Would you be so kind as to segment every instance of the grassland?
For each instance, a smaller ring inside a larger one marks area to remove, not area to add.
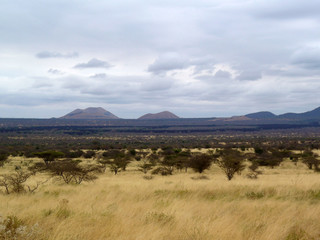
[[[109,172],[100,175],[98,180],[80,185],[66,185],[52,179],[42,186],[33,194],[0,194],[0,213],[3,217],[10,216],[15,216],[24,223],[33,239],[64,240],[81,239],[144,240],[210,240],[214,239],[225,240],[247,240],[251,239],[274,240],[320,239],[320,175],[309,170],[301,163],[296,166],[289,162],[284,162],[281,166],[274,169],[263,168],[263,174],[256,180],[246,178],[245,172],[241,175],[236,175],[230,182],[216,166],[205,172],[206,179],[202,179],[192,171],[177,173],[171,176],[156,176],[150,180],[144,179],[141,172],[136,171],[135,163],[131,164],[126,172],[122,172],[116,176]],[[1,171],[6,171],[14,166],[14,162]],[[46,178],[40,175],[35,178]]]

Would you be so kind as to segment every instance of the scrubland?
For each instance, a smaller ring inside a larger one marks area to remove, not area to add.
[[[114,175],[110,172],[102,173],[97,180],[79,185],[68,185],[53,179],[40,186],[36,193],[14,194],[0,194],[0,213],[3,219],[13,216],[23,226],[25,234],[21,234],[17,239],[66,239],[89,239],[136,240],[173,240],[250,239],[272,240],[279,239],[289,240],[306,239],[320,239],[320,175],[307,169],[301,162],[296,166],[292,163],[287,161],[275,169],[262,168],[263,172],[257,180],[249,179],[245,176],[245,172],[228,181],[225,175],[214,165],[202,175],[191,172],[176,172],[171,176],[155,176],[151,179],[143,178],[144,174],[135,170],[135,162],[131,163],[127,171]],[[38,174],[33,181],[47,178],[45,174]],[[8,166],[0,171],[4,171],[13,166]]]

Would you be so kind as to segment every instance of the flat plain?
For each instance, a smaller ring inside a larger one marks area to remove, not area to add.
[[[191,169],[187,172],[175,172],[170,176],[154,176],[150,179],[143,178],[144,174],[136,170],[137,162],[131,162],[126,171],[115,175],[108,171],[99,175],[98,179],[93,182],[87,182],[80,185],[66,184],[53,179],[40,186],[35,193],[15,194],[0,194],[0,213],[3,218],[13,216],[23,223],[24,233],[17,239],[65,239],[69,239],[160,240],[170,239],[175,240],[187,240],[226,239],[243,240],[254,239],[269,240],[282,239],[286,240],[307,239],[320,239],[320,177],[318,173],[307,169],[305,165],[299,162],[295,165],[289,161],[285,161],[278,167],[273,169],[261,167],[263,174],[254,180],[246,178],[246,170],[229,181],[220,169],[214,165],[202,174],[194,173]],[[13,169],[15,162],[31,161],[17,157],[0,170],[2,173]],[[32,181],[39,181],[47,178],[46,174],[38,174]]]

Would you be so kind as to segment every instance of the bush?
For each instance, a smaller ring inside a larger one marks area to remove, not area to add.
[[[248,168],[249,168],[249,173],[247,173],[247,177],[250,179],[257,179],[259,174],[263,174],[262,173],[259,169],[258,171],[259,165],[255,160]]]
[[[84,181],[92,181],[98,178],[95,174],[102,168],[100,166],[92,165],[84,166],[80,166],[80,161],[77,161],[69,159],[65,159],[65,160],[55,162],[48,166],[48,170],[50,171],[52,176],[56,176],[62,179],[65,183],[69,184],[69,183],[73,182],[77,184],[81,184]]]
[[[304,151],[302,155],[302,162],[310,169],[312,169],[314,167],[315,170],[318,171],[320,161],[317,159],[318,155],[313,153],[312,151],[308,150],[309,151]]]
[[[162,167],[158,167],[154,169],[151,173],[155,175],[155,174],[159,174],[163,176],[172,175],[173,169],[169,167],[168,167],[160,166]]]
[[[95,152],[93,151],[86,151],[88,152],[84,153],[83,157],[84,155],[84,158],[88,158],[86,159],[91,158],[95,156]]]
[[[23,193],[27,191],[32,192],[34,192],[38,187],[41,183],[39,181],[35,187],[31,187],[27,185],[23,184],[35,173],[21,170],[17,170],[13,173],[5,174],[0,175],[0,187],[2,187],[5,189],[5,193],[9,194],[12,193]]]
[[[225,149],[220,151],[220,156],[218,160],[217,161],[218,166],[224,171],[229,181],[230,180],[233,178],[233,177],[235,173],[241,173],[241,172],[245,167],[243,163],[244,159],[244,156],[239,152],[235,150],[231,149]]]
[[[151,170],[154,165],[148,161],[147,160],[143,160],[141,164],[138,165],[138,170],[144,173],[145,174],[150,170]]]
[[[40,158],[42,158],[46,165],[48,165],[54,161],[55,159],[64,157],[64,153],[62,152],[54,151],[51,150],[47,151],[34,153],[34,155]]]
[[[204,175],[199,175],[201,176],[191,177],[192,180],[209,180],[209,177],[208,177]]]
[[[153,178],[153,176],[151,175],[145,175],[144,174],[143,179],[148,180],[152,180]]]
[[[99,160],[99,163],[105,166],[108,165],[110,169],[116,176],[118,172],[122,170],[125,171],[127,166],[131,161],[131,156],[127,154],[124,153],[126,152],[119,150],[110,150],[103,153],[103,159]]]
[[[6,162],[8,158],[8,154],[6,153],[0,153],[0,167],[3,167],[5,162]]]
[[[209,169],[212,163],[212,156],[211,156],[207,154],[199,154],[192,157],[189,162],[189,165],[195,172],[202,173],[204,170]]]
[[[30,228],[27,227],[22,220],[19,219],[15,216],[7,216],[6,218],[2,218],[1,214],[0,217],[0,239],[7,240],[12,240],[10,239],[19,240],[29,240],[36,239],[36,238],[38,234],[38,225],[36,224]]]

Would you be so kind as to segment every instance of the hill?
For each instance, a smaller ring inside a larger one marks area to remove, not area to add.
[[[277,117],[284,119],[293,119],[298,120],[315,119],[319,119],[320,117],[320,107],[317,108],[311,111],[309,111],[302,113],[288,113],[280,115]]]
[[[168,111],[164,111],[162,112],[153,114],[149,113],[144,115],[137,119],[140,119],[138,120],[151,119],[179,119],[179,117],[172,113]]]
[[[90,108],[82,109],[77,109],[61,117],[61,119],[118,119],[120,118],[116,116],[110,112],[100,107],[94,108],[96,107],[88,107]]]
[[[260,111],[262,112],[258,112],[245,115],[245,117],[247,117],[251,119],[272,119],[277,117],[278,116],[270,112],[266,111]]]

